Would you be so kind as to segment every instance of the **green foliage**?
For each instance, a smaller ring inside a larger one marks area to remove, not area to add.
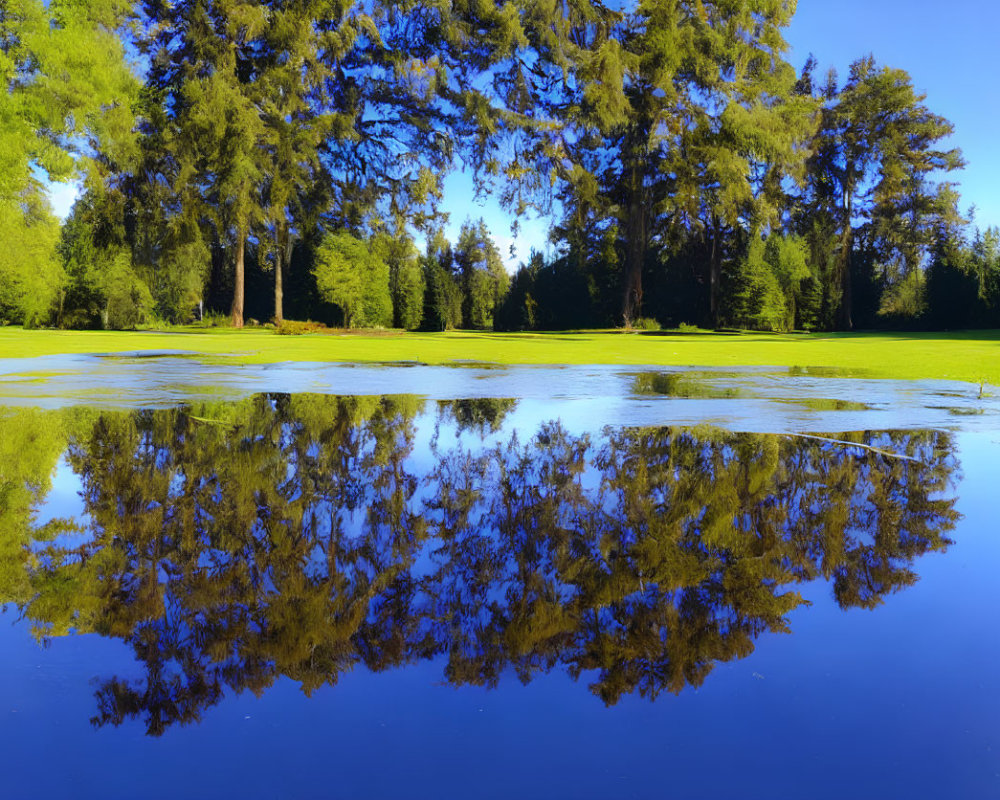
[[[442,265],[438,257],[434,255],[427,255],[422,261],[422,270],[425,286],[422,324],[425,330],[443,331],[452,330],[462,325],[462,292],[451,272]]]
[[[816,328],[819,282],[809,263],[810,253],[805,238],[773,231],[765,240],[754,236],[749,242],[745,258],[728,266],[724,274],[722,297],[722,321],[731,326],[758,330],[787,331],[796,328]]]
[[[738,389],[731,387],[718,387],[711,382],[712,373],[690,372],[660,373],[652,372],[642,372],[633,380],[632,391],[637,395],[662,395],[683,398],[728,399],[739,397],[741,393]]]
[[[661,330],[662,327],[658,320],[648,317],[639,317],[632,321],[632,326],[635,330],[653,332]]]
[[[152,270],[153,278],[153,293],[159,315],[170,322],[181,323],[194,319],[195,309],[202,300],[210,261],[209,249],[200,235],[196,233],[188,237],[175,238],[171,236]]]
[[[919,319],[926,312],[925,287],[925,279],[923,273],[919,270],[906,275],[899,281],[894,284],[883,294],[880,307],[878,312],[881,316],[912,320]]]
[[[516,408],[518,400],[509,398],[477,398],[460,400],[438,401],[439,415],[448,418],[455,427],[456,438],[466,431],[474,431],[484,436],[488,433],[497,433],[501,428],[507,415]]]
[[[462,326],[469,329],[488,330],[493,328],[494,317],[508,291],[510,279],[504,267],[500,254],[487,229],[484,221],[480,219],[477,224],[467,220],[463,225],[453,254],[455,271],[462,289]]]
[[[276,319],[282,317],[283,283],[294,241],[310,237],[324,217],[334,227],[358,231],[390,231],[401,238],[436,221],[443,177],[453,165],[459,144],[465,141],[467,161],[485,172],[488,150],[501,138],[504,116],[478,79],[524,44],[513,5],[497,11],[488,4],[460,5],[338,2],[334,0],[275,3],[258,0],[220,0],[210,3],[145,3],[136,9],[138,47],[152,58],[148,77],[150,106],[143,124],[144,167],[135,173],[140,192],[148,192],[143,175],[161,175],[167,216],[199,220],[213,240],[232,254],[233,324],[243,324],[246,244],[256,242],[258,266],[274,275]],[[399,305],[401,326],[419,324],[414,303]],[[407,269],[401,296],[413,297],[418,287],[415,270]]]
[[[116,330],[134,329],[154,320],[156,304],[148,285],[133,264],[130,251],[123,245],[111,242],[102,247],[97,245],[95,219],[99,225],[102,219],[85,200],[77,203],[63,227],[59,249],[66,275],[65,288],[58,321],[61,326],[72,328],[91,328],[100,327]]]
[[[38,536],[38,532],[32,533],[35,514],[51,487],[51,480],[66,442],[64,415],[59,412],[45,412],[33,409],[17,410],[0,410],[0,605],[12,602],[23,603],[30,599],[29,568],[34,560],[29,547],[31,539]],[[50,531],[43,535],[48,538]]]
[[[393,327],[409,330],[416,330],[421,327],[424,311],[425,280],[417,249],[410,238],[394,238],[383,235],[377,238],[377,245],[389,268],[389,284],[393,313]]]
[[[106,266],[101,275],[101,290],[104,297],[104,327],[114,330],[134,329],[153,320],[155,304],[147,284],[137,275],[127,252],[120,252]]]
[[[93,225],[83,212],[84,204],[78,201],[63,225],[58,249],[66,275],[64,292],[58,321],[59,327],[88,329],[102,327],[105,298],[102,289],[102,273],[116,254],[105,249],[100,249],[94,244]]]
[[[139,88],[127,65],[123,46],[116,33],[131,5],[113,0],[85,3],[68,0],[8,0],[0,10],[0,142],[0,239],[5,243],[0,259],[0,319],[34,325],[48,322],[58,308],[65,277],[56,252],[59,229],[48,208],[41,177],[61,182],[85,173],[94,180],[99,160],[124,155],[133,121],[132,106]]]
[[[934,183],[929,177],[965,166],[959,150],[939,147],[954,129],[950,122],[928,110],[906,71],[880,66],[869,56],[852,63],[848,80],[840,88],[833,73],[822,90],[824,105],[821,124],[813,143],[802,213],[805,232],[810,238],[816,263],[827,264],[824,302],[839,326],[849,329],[853,323],[854,302],[852,258],[865,268],[861,277],[869,284],[899,285],[884,307],[908,314],[919,310],[916,273],[922,266],[938,230],[960,224],[956,195],[950,183]],[[823,253],[837,253],[831,264]],[[860,258],[859,250],[867,251],[867,258]]]
[[[556,423],[497,437],[512,400],[463,401],[439,405],[427,468],[414,472],[420,398],[274,394],[166,410],[92,413],[60,432],[59,416],[20,412],[0,419],[0,456],[0,485],[0,601],[14,601],[41,636],[99,633],[131,647],[140,673],[125,680],[108,674],[96,680],[97,727],[141,719],[151,736],[198,719],[228,692],[263,691],[283,678],[309,693],[362,664],[373,671],[434,659],[449,684],[493,686],[510,674],[525,682],[557,668],[589,679],[591,693],[610,706],[630,694],[651,697],[702,685],[717,664],[746,657],[767,632],[788,632],[804,586],[823,579],[840,608],[874,608],[915,582],[919,559],[952,546],[949,535],[959,517],[953,487],[959,464],[948,431],[846,434],[842,440],[731,432],[717,429],[633,428],[576,436]],[[84,516],[55,526],[37,526],[31,518],[65,444],[66,461],[79,478]],[[436,434],[447,421],[490,440],[476,449]]]
[[[752,227],[771,225],[781,215],[783,181],[800,173],[816,108],[815,100],[794,92],[797,75],[782,58],[787,47],[781,35],[794,10],[793,2],[707,4],[682,1],[626,3],[612,25],[604,22],[596,9],[575,34],[574,41],[587,43],[586,53],[571,53],[577,80],[551,105],[561,124],[574,132],[546,153],[566,214],[557,232],[585,261],[598,258],[620,269],[620,280],[612,293],[622,300],[616,317],[628,323],[641,313],[644,299],[644,274],[655,246],[669,246],[681,230],[702,243],[698,280],[708,287],[711,317],[717,318],[719,285],[725,234],[749,220]],[[617,238],[615,259],[598,256],[611,231]]]
[[[613,294],[614,288],[603,280],[608,275],[602,265],[587,264],[581,265],[572,253],[547,263],[541,252],[533,252],[527,265],[521,265],[511,280],[510,287],[496,316],[498,330],[554,330],[612,326],[617,316],[617,302]]]
[[[88,145],[99,142],[111,151],[113,142],[132,127],[131,103],[137,93],[137,83],[126,64],[123,46],[116,33],[132,5],[118,0],[79,2],[72,0],[6,0],[0,12],[0,77],[4,88],[0,97],[0,201],[29,203],[38,201],[42,188],[33,170],[37,168],[53,180],[65,180],[75,176],[81,163],[74,160]]]
[[[0,213],[0,323],[135,327],[153,319],[188,323],[197,307],[230,304],[232,323],[242,325],[247,285],[254,293],[248,313],[268,319],[260,287],[274,281],[274,319],[282,319],[286,280],[295,316],[327,317],[322,300],[336,297],[347,324],[432,329],[527,330],[636,325],[642,319],[775,330],[849,328],[855,323],[916,325],[954,316],[925,308],[922,274],[940,237],[964,237],[957,190],[941,177],[963,165],[960,151],[943,146],[952,124],[929,110],[906,72],[859,58],[845,80],[815,81],[813,60],[798,75],[785,60],[784,30],[794,14],[795,2],[648,0],[631,3],[346,3],[330,0],[276,3],[259,0],[132,4],[116,0],[7,0],[0,14]],[[539,256],[511,281],[483,221],[465,223],[454,247],[432,246],[421,263],[412,242],[441,226],[442,179],[458,162],[472,168],[478,192],[491,190],[514,212],[563,210],[551,236],[560,253],[548,263]],[[987,232],[955,276],[974,275],[979,288],[966,324],[1000,326],[1000,248]],[[55,225],[43,198],[43,180],[82,176],[85,193],[55,257]],[[372,259],[351,246],[316,248],[323,226],[368,235]],[[128,35],[145,68],[141,92],[118,34]],[[762,254],[753,241],[770,231]]]
[[[774,267],[768,260],[766,243],[758,237],[752,237],[746,259],[730,268],[724,275],[724,294],[722,318],[729,326],[759,330],[780,331],[789,329],[789,307]]]
[[[296,321],[284,319],[275,327],[275,333],[279,335],[301,335],[320,332],[327,330],[327,327],[321,323],[309,321]]]
[[[47,323],[57,308],[65,277],[57,252],[59,225],[43,199],[31,199],[25,206],[0,199],[0,318],[0,322],[21,324],[32,327]]]
[[[373,242],[365,242],[345,231],[326,234],[318,248],[313,269],[319,291],[325,300],[340,307],[343,311],[345,326],[353,328],[372,327],[390,327],[392,323],[392,300],[389,287],[389,266]]]

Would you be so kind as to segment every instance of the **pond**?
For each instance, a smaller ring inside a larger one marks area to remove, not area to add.
[[[999,401],[966,384],[890,382],[802,371],[537,368],[306,365],[250,368],[164,353],[153,358],[66,358],[0,364],[0,747],[5,754],[4,797],[157,797],[690,797],[995,796],[1000,786],[996,714],[1000,709],[1000,634],[990,620],[1000,559],[994,515],[1000,428]]]

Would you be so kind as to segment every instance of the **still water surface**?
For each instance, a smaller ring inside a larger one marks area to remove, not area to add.
[[[867,382],[799,376],[820,385],[787,383],[795,412],[786,411],[778,389],[761,401],[761,374],[669,377],[609,370],[598,402],[577,392],[449,400],[395,394],[367,396],[266,392],[216,400],[130,396],[97,410],[72,397],[53,404],[21,395],[0,417],[0,747],[6,757],[2,797],[653,797],[994,797],[1000,790],[997,600],[996,467],[1000,436],[988,421],[991,401],[954,386],[909,387],[905,406],[919,426],[846,424],[877,421],[881,395],[861,391]],[[950,407],[984,412],[932,417],[948,392]],[[734,406],[756,424],[733,427]]]

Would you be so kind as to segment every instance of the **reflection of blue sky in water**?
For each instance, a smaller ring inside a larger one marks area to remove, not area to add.
[[[518,416],[538,422],[558,417],[570,426],[711,424],[734,430],[761,432],[925,428],[992,430],[1000,428],[1000,396],[979,396],[979,385],[947,381],[901,381],[791,375],[787,368],[682,368],[598,366],[513,366],[500,368],[293,363],[258,365],[227,364],[224,358],[202,361],[179,354],[160,357],[49,356],[32,359],[0,359],[0,405],[58,408],[72,405],[168,408],[178,403],[242,398],[260,392],[309,392],[344,395],[412,394],[434,400],[519,397]],[[671,396],[637,392],[636,379],[640,372],[682,375],[686,386],[703,387],[716,397]]]
[[[699,797],[990,796],[996,786],[995,713],[1000,706],[1000,683],[994,666],[1000,653],[1000,637],[980,615],[995,604],[1000,547],[994,529],[998,435],[972,431],[957,437],[964,478],[959,488],[961,519],[947,553],[921,557],[917,584],[889,597],[876,612],[838,609],[824,580],[797,587],[812,604],[789,614],[792,636],[762,635],[752,656],[718,665],[701,688],[651,702],[628,695],[610,710],[586,692],[587,674],[575,683],[559,671],[538,676],[525,687],[511,677],[494,690],[441,685],[441,659],[375,675],[359,667],[306,699],[293,681],[283,678],[260,696],[234,695],[206,712],[200,724],[172,730],[160,739],[145,738],[139,724],[92,730],[94,675],[135,675],[132,649],[118,641],[93,635],[60,638],[42,651],[20,625],[0,624],[0,743],[8,763],[20,765],[4,779],[10,797],[64,796],[68,784],[76,797],[131,798],[140,784],[168,796],[315,796],[318,786],[344,797],[595,797],[662,796]],[[456,432],[446,423],[439,430],[440,446],[473,448],[502,441],[514,426],[527,437],[547,415],[541,401],[520,402],[499,433]],[[63,460],[42,514],[51,517],[79,511],[78,480]],[[439,407],[427,404],[408,464],[417,473],[435,464],[428,449]],[[570,430],[588,431],[587,418],[563,420]]]
[[[79,476],[74,473],[66,457],[64,455],[59,461],[53,475],[51,488],[46,496],[44,503],[38,511],[35,517],[36,524],[43,525],[57,518],[70,518],[79,519],[84,518],[84,504],[80,495],[81,487]]]

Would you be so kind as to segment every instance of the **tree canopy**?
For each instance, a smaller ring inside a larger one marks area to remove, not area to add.
[[[0,224],[13,247],[0,257],[0,316],[9,323],[120,327],[226,312],[233,325],[294,315],[336,325],[347,312],[317,281],[329,272],[330,242],[364,241],[376,248],[389,271],[347,261],[341,286],[360,281],[369,297],[389,295],[391,310],[356,319],[411,329],[693,324],[785,330],[940,324],[927,290],[929,270],[945,239],[968,256],[948,262],[973,265],[973,243],[984,240],[963,217],[951,172],[963,166],[961,153],[946,143],[953,126],[930,110],[905,71],[865,56],[852,63],[843,82],[833,70],[822,79],[811,56],[799,70],[788,62],[784,32],[796,10],[792,0],[639,0],[635,2],[361,3],[336,0],[205,0],[77,3],[11,0],[0,13],[0,66],[8,90],[0,101]],[[465,168],[478,194],[494,194],[514,216],[546,213],[552,220],[550,257],[535,256],[512,281],[486,224],[470,222],[448,243],[441,234],[455,200],[443,196],[445,175]],[[44,182],[86,174],[78,209],[60,233],[44,201]],[[982,312],[959,316],[962,324],[984,324],[1000,301],[981,287]]]

